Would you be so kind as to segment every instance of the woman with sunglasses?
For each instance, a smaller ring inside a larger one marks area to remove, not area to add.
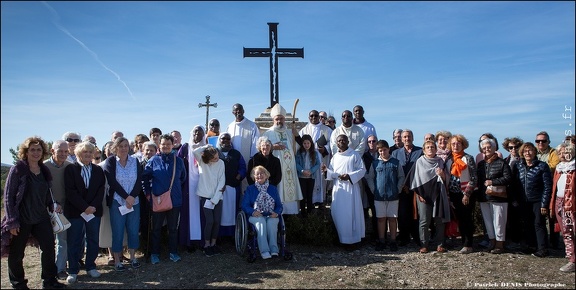
[[[522,237],[521,226],[521,222],[520,218],[521,214],[518,201],[517,200],[518,195],[514,188],[509,186],[508,203],[508,216],[506,230],[506,248],[509,250],[516,250],[520,249],[520,244]],[[510,153],[504,160],[510,167],[512,171],[516,163],[521,161],[521,157],[519,154],[519,150],[525,141],[518,137],[508,137],[503,140],[502,147]]]

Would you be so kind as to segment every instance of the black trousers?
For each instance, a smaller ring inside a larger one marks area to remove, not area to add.
[[[420,244],[419,231],[418,219],[414,219],[414,206],[413,202],[414,196],[414,192],[409,190],[406,192],[401,192],[399,196],[398,215],[398,225],[399,233],[396,239],[401,242],[410,242],[410,235],[418,245]]]
[[[25,278],[23,263],[27,241],[30,235],[37,239],[41,250],[41,278],[45,281],[51,281],[56,279],[57,269],[55,262],[55,239],[49,217],[37,224],[29,224],[21,223],[18,236],[13,236],[10,245],[8,260],[8,269],[10,282],[14,288],[18,288],[26,286],[27,281]]]
[[[473,247],[473,237],[475,230],[474,221],[475,201],[475,197],[470,197],[468,205],[464,205],[462,202],[463,194],[461,193],[450,193],[450,200],[453,204],[455,208],[455,213],[457,217],[459,225],[459,229],[463,244],[464,247]]]
[[[313,194],[315,182],[315,179],[309,178],[299,178],[299,182],[303,196],[303,198],[300,202],[300,209],[302,214],[305,215],[308,213],[311,213],[314,208],[313,201]]]

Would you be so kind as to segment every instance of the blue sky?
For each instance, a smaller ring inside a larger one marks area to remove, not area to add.
[[[12,163],[8,148],[14,148],[29,136],[38,135],[49,141],[59,140],[64,132],[72,131],[95,136],[100,147],[107,141],[114,130],[122,130],[129,139],[156,126],[164,132],[179,130],[187,142],[191,128],[205,122],[205,108],[198,107],[208,94],[219,107],[210,109],[210,117],[219,118],[224,129],[233,119],[230,108],[237,102],[244,104],[246,117],[253,120],[269,105],[269,64],[266,58],[243,58],[242,47],[268,47],[268,22],[278,22],[279,48],[304,48],[305,58],[282,58],[279,62],[280,103],[290,112],[295,99],[300,99],[296,116],[305,122],[310,109],[324,110],[333,114],[339,126],[341,112],[358,104],[365,106],[365,118],[376,127],[379,137],[391,141],[394,128],[409,128],[414,131],[416,144],[421,144],[425,133],[443,130],[464,134],[473,143],[468,153],[477,154],[477,139],[483,132],[492,132],[500,142],[506,137],[518,136],[532,143],[538,131],[548,130],[554,146],[562,141],[567,130],[574,134],[575,102],[575,2],[235,2],[17,2],[1,1],[1,162]]]

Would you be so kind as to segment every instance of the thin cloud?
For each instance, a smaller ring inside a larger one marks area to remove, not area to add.
[[[89,48],[81,41],[70,33],[66,28],[59,24],[59,19],[60,19],[59,15],[49,4],[44,1],[41,2],[51,11],[53,17],[52,22],[56,27],[78,43],[88,52],[89,52],[96,61],[105,69],[111,73],[116,77],[118,81],[122,83],[127,90],[131,97],[135,101],[136,99],[131,90],[125,82],[121,78],[116,72],[111,69],[101,61],[96,53]]]

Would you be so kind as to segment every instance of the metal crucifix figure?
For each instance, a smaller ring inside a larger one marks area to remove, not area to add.
[[[206,107],[206,125],[205,130],[208,130],[209,112],[209,107],[212,106],[216,108],[217,107],[217,103],[210,103],[210,97],[208,94],[206,97],[206,102],[204,103],[199,103],[199,108]]]
[[[277,103],[279,103],[279,93],[278,70],[278,57],[299,57],[304,58],[304,48],[278,48],[277,23],[268,23],[269,27],[269,48],[243,48],[244,57],[269,57],[270,61],[270,109]]]

